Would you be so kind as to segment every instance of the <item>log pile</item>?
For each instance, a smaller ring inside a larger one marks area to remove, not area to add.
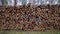
[[[21,5],[23,6],[13,6],[15,7],[11,6],[0,6],[0,29],[16,29],[25,30],[23,31],[27,30],[31,31],[30,30],[40,31],[51,30],[56,29],[60,29],[60,6],[58,5],[44,5],[34,6],[26,5],[28,6]]]

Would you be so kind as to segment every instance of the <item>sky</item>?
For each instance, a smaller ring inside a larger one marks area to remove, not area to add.
[[[60,3],[60,0],[16,0],[17,4],[17,5],[28,4],[28,3],[35,4],[39,4],[37,5],[44,4],[56,4]],[[12,4],[13,5],[14,4],[14,0],[7,0],[8,3],[6,4]],[[0,1],[0,6],[2,4],[1,0]]]

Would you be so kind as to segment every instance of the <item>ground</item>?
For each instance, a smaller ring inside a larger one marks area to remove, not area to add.
[[[46,31],[27,31],[15,30],[0,30],[0,34],[60,34],[60,31],[56,30],[52,30]]]

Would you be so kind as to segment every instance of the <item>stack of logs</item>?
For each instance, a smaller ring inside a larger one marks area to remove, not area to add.
[[[34,6],[26,5],[28,6],[23,5],[21,6],[0,6],[0,29],[15,29],[26,30],[30,30],[28,31],[32,30],[39,31],[51,30],[56,29],[60,29],[60,5],[44,5]]]

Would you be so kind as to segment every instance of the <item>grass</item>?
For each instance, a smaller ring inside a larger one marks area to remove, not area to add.
[[[0,30],[0,34],[60,34],[60,31],[56,30],[44,31],[27,31],[15,30]]]

